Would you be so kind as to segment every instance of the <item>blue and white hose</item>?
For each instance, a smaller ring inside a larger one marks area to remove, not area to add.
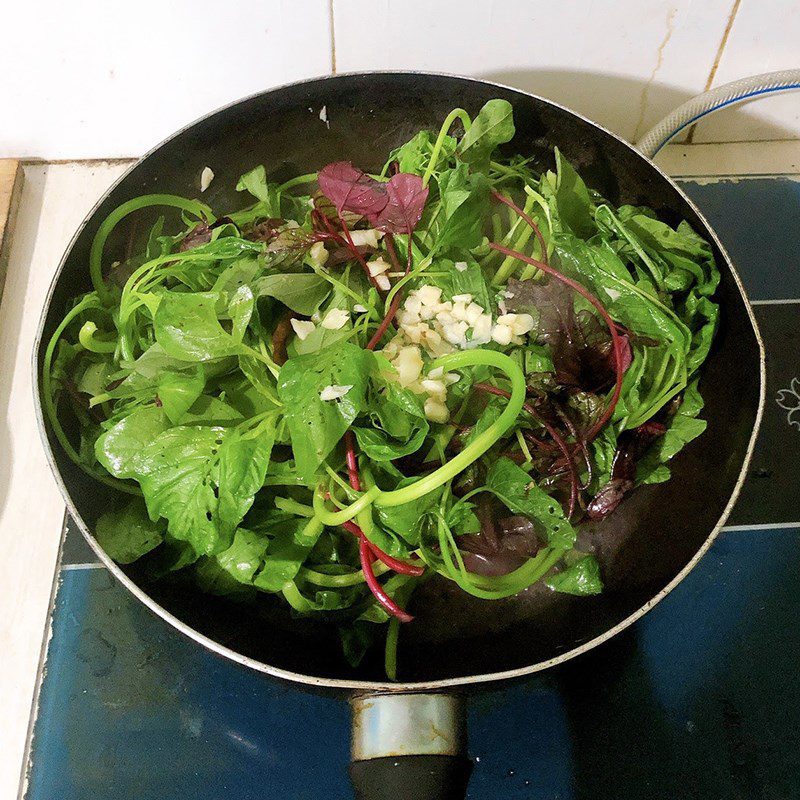
[[[636,143],[636,147],[647,157],[652,158],[676,135],[709,114],[726,107],[754,98],[774,93],[800,88],[800,69],[792,69],[763,74],[739,79],[694,97],[680,106],[654,126]]]

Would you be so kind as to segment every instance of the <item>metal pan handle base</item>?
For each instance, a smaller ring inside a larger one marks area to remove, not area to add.
[[[466,754],[466,730],[463,700],[454,694],[393,694],[356,696],[352,701],[353,715],[352,758],[350,774],[357,800],[464,800],[473,765]]]

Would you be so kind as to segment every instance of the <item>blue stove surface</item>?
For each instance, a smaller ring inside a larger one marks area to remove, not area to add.
[[[470,752],[476,764],[468,796],[475,800],[657,798],[800,798],[800,634],[796,621],[800,615],[800,493],[796,492],[800,439],[800,397],[785,391],[800,374],[800,305],[774,301],[800,297],[800,184],[786,178],[686,183],[687,190],[710,219],[741,272],[756,306],[768,350],[768,394],[765,421],[751,471],[729,527],[689,577],[651,613],[610,642],[563,666],[495,691],[474,694],[470,707]],[[349,713],[345,700],[301,692],[211,655],[178,634],[133,600],[93,558],[75,530],[67,529],[29,766],[28,800],[159,800],[236,798],[240,800],[341,800],[352,796],[345,769],[348,757]]]

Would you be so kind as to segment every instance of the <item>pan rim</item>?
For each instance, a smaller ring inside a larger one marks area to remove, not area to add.
[[[726,522],[741,491],[752,456],[763,416],[766,398],[766,365],[764,344],[751,304],[735,266],[713,228],[691,199],[662,169],[628,142],[602,125],[563,105],[535,94],[499,82],[450,73],[420,70],[374,70],[345,72],[309,78],[279,85],[239,98],[195,119],[164,139],[131,164],[95,203],[77,228],[65,249],[48,289],[38,325],[32,353],[34,404],[36,419],[49,467],[69,512],[97,557],[108,570],[138,601],[180,633],[215,654],[253,670],[283,680],[316,688],[365,693],[425,692],[454,690],[524,677],[566,662],[596,647],[636,622],[669,594],[688,574],[708,551]],[[77,510],[59,471],[47,432],[39,391],[40,351],[46,321],[56,287],[68,258],[78,238],[106,199],[142,162],[171,141],[205,120],[263,95],[293,87],[357,77],[410,75],[443,78],[504,89],[558,109],[604,132],[649,164],[690,207],[702,223],[727,264],[745,307],[758,346],[759,358],[759,398],[752,432],[733,491],[715,526],[691,559],[659,593],[611,628],[578,646],[549,659],[513,669],[432,680],[399,683],[324,677],[286,670],[244,655],[219,643],[183,622],[149,596],[104,552]]]

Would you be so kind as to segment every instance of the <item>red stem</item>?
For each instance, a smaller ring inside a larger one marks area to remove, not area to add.
[[[413,617],[397,605],[394,601],[385,591],[377,579],[372,569],[373,555],[368,541],[362,532],[360,539],[359,552],[361,566],[367,585],[380,604],[388,613],[404,623],[411,622]]]
[[[393,557],[383,551],[379,547],[368,540],[359,526],[351,521],[346,521],[342,526],[347,530],[362,539],[367,541],[368,546],[374,555],[387,566],[398,573],[416,576],[423,575],[424,569],[416,565],[408,564]],[[345,435],[346,460],[350,485],[355,491],[361,491],[361,485],[356,457],[354,437],[352,430],[348,430]]]
[[[385,316],[365,349],[374,350],[389,327],[392,323],[401,303],[402,297],[402,291],[398,290],[393,298]],[[385,236],[387,248],[392,264],[398,272],[400,267],[394,244],[393,236],[389,232]],[[409,235],[407,254],[407,262],[405,275],[409,274],[412,262],[411,235]]]
[[[340,212],[337,211],[338,219],[341,224],[344,235],[347,241],[347,244],[353,255],[362,267],[370,282],[379,292],[380,290],[376,278],[371,275],[366,260],[354,244],[348,228]]]
[[[424,572],[424,568],[417,565],[407,563],[394,558],[376,545],[367,539],[368,545],[374,556],[391,569],[401,574],[411,575],[417,577],[421,576]],[[346,530],[360,538],[366,538],[359,526],[351,521],[348,521],[342,524]]]
[[[402,294],[399,290],[393,298],[385,316],[367,345],[366,349],[370,350],[374,350],[389,327],[393,320],[399,307],[402,298]]]
[[[532,218],[509,199],[494,189],[492,193],[495,198],[516,212],[533,230],[539,242],[542,255],[542,262],[549,263],[547,255],[547,249],[545,241],[540,229]]]
[[[605,411],[586,435],[587,441],[591,441],[610,419],[618,402],[621,392],[624,374],[623,367],[623,341],[618,333],[614,322],[600,301],[582,285],[564,275],[547,264],[494,242],[489,242],[490,248],[538,268],[576,291],[595,307],[603,319],[608,328],[611,335],[615,364],[616,377],[614,390]],[[520,209],[516,209],[524,218],[528,217]]]
[[[351,429],[345,433],[346,459],[349,480],[351,487],[356,491],[361,491],[361,487],[355,450],[354,436]]]

